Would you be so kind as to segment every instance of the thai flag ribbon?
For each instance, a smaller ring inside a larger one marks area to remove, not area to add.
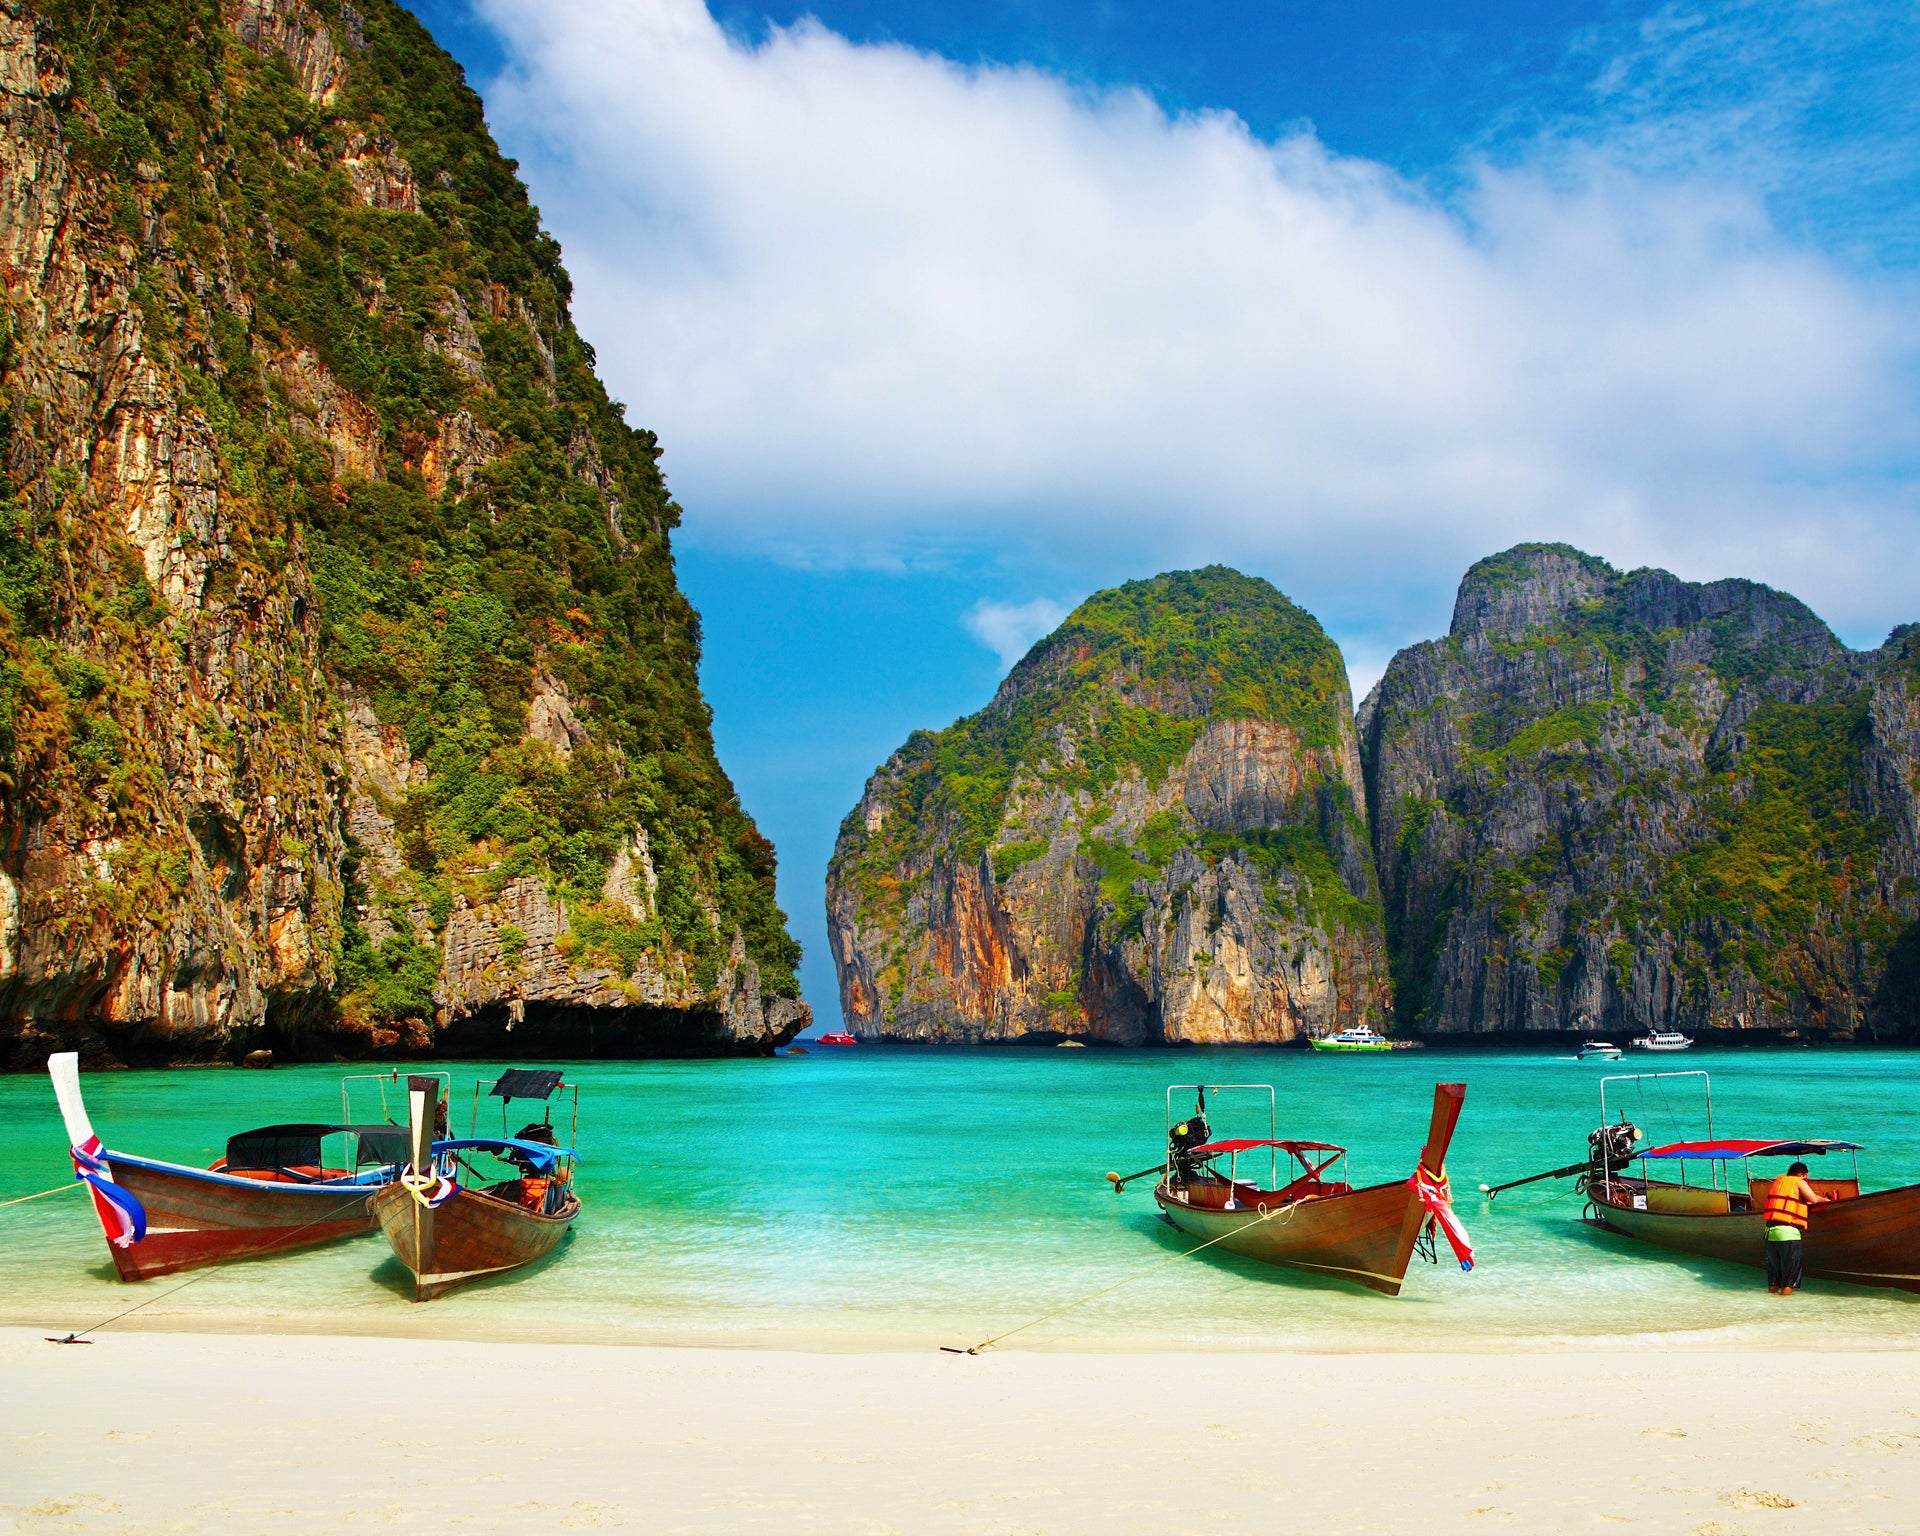
[[[1443,1168],[1437,1178],[1420,1164],[1410,1181],[1431,1221],[1443,1231],[1463,1271],[1471,1271],[1474,1261],[1474,1251],[1466,1230],[1453,1209],[1450,1196],[1450,1182]]]
[[[115,1246],[126,1248],[146,1238],[148,1225],[146,1212],[137,1198],[114,1182],[97,1136],[90,1136],[85,1142],[70,1148],[76,1179],[89,1187],[94,1206],[106,1235]]]
[[[459,1192],[459,1186],[453,1179],[436,1171],[428,1177],[408,1172],[401,1174],[400,1181],[412,1197],[425,1208],[434,1209],[444,1204]]]

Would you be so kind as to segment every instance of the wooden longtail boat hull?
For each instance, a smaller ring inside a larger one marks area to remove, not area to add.
[[[375,1186],[279,1182],[219,1174],[108,1151],[101,1152],[115,1183],[137,1198],[147,1213],[147,1236],[126,1248],[108,1244],[120,1278],[129,1281],[153,1278],[209,1264],[316,1246],[366,1233],[374,1225],[368,1202]]]
[[[1803,1248],[1804,1273],[1809,1277],[1920,1292],[1920,1185],[1910,1185],[1813,1206]],[[1589,1188],[1589,1221],[1618,1233],[1676,1251],[1756,1267],[1764,1267],[1766,1244],[1763,1217],[1757,1211],[1685,1212],[1634,1209],[1632,1196],[1647,1193],[1647,1186],[1636,1180]],[[1656,1185],[1650,1203],[1657,1204],[1662,1186]]]
[[[1231,1211],[1189,1203],[1169,1180],[1155,1189],[1155,1198],[1165,1216],[1176,1228],[1236,1253],[1276,1265],[1333,1276],[1391,1296],[1398,1294],[1427,1212],[1410,1180],[1261,1208],[1257,1190],[1246,1209]],[[1437,1084],[1429,1135],[1421,1160],[1430,1169],[1441,1168],[1465,1097],[1462,1084]]]
[[[415,1300],[429,1300],[464,1282],[522,1267],[549,1254],[565,1236],[581,1207],[570,1191],[561,1210],[553,1215],[539,1214],[507,1199],[464,1187],[438,1207],[427,1209],[404,1185],[397,1183],[378,1191],[372,1202],[373,1213],[396,1256],[415,1276]]]
[[[1347,1280],[1391,1296],[1399,1293],[1425,1211],[1410,1185],[1402,1182],[1365,1188],[1346,1195],[1298,1201],[1264,1218],[1257,1207],[1237,1212],[1186,1205],[1163,1183],[1154,1194],[1171,1224],[1193,1236],[1217,1241],[1220,1248],[1266,1262]]]

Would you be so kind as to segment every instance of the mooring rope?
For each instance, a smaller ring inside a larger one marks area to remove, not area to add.
[[[1115,1282],[968,1348],[941,1346],[941,1352],[975,1355],[1001,1341],[1127,1285],[1162,1267],[1191,1257],[1208,1248],[1279,1216],[1290,1220],[1303,1202],[1297,1201],[1270,1211],[1261,1212],[1253,1221],[1149,1265]]]
[[[356,1202],[350,1200],[337,1208],[279,1237],[241,1251],[203,1269],[178,1285],[146,1298],[90,1327],[61,1337],[48,1336],[46,1341],[63,1344],[86,1344],[92,1342],[85,1336],[95,1333],[137,1311],[163,1300],[220,1271],[228,1263],[274,1250],[312,1227],[336,1220]],[[371,1192],[361,1202],[371,1199]]]
[[[20,1204],[66,1190],[86,1187],[77,1179],[37,1193],[3,1201],[0,1201],[0,1208]]]
[[[1518,1208],[1523,1209],[1540,1207],[1572,1198],[1576,1193],[1574,1189],[1560,1188],[1547,1190],[1535,1190],[1512,1196],[1502,1193],[1497,1201],[1485,1201],[1490,1205],[1497,1204],[1500,1209]]]

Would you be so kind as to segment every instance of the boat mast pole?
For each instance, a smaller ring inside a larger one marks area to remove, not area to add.
[[[1273,1088],[1268,1085],[1270,1116],[1269,1138],[1270,1146],[1270,1171],[1269,1188],[1276,1190],[1280,1188],[1277,1165],[1278,1149],[1270,1144],[1277,1139],[1277,1107]]]

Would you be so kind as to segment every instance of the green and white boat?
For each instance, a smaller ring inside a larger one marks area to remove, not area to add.
[[[1391,1051],[1395,1046],[1392,1041],[1376,1033],[1368,1025],[1362,1024],[1333,1034],[1314,1038],[1310,1041],[1312,1049],[1326,1051],[1357,1052]]]

